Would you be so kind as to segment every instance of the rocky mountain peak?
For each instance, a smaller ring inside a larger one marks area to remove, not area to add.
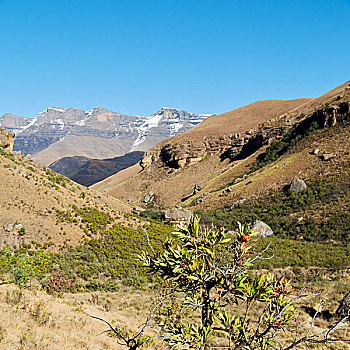
[[[14,149],[27,154],[36,155],[40,152],[44,152],[50,145],[50,153],[38,156],[38,161],[49,164],[65,156],[85,156],[91,158],[110,158],[122,155],[135,150],[145,151],[160,141],[166,138],[188,130],[204,120],[208,116],[190,113],[176,108],[164,107],[149,116],[131,116],[116,112],[97,106],[88,111],[70,107],[66,108],[54,106],[50,106],[44,111],[39,113],[36,118],[25,118],[13,115],[9,113],[0,117],[0,126],[8,128],[17,135],[15,142]]]

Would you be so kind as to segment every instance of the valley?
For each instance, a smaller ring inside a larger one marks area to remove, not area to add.
[[[2,313],[0,332],[0,344],[7,349],[59,349],[122,349],[128,347],[116,345],[119,338],[104,332],[109,326],[89,316],[96,316],[109,321],[126,337],[136,334],[152,308],[159,301],[163,285],[162,276],[148,273],[140,259],[144,251],[159,257],[173,243],[179,244],[178,237],[168,241],[179,222],[185,223],[187,218],[169,216],[169,210],[180,212],[187,210],[200,218],[202,227],[222,227],[234,238],[239,230],[238,221],[247,226],[262,222],[273,232],[253,239],[252,252],[259,256],[252,264],[247,280],[252,280],[261,274],[273,274],[282,280],[291,279],[293,298],[308,284],[308,294],[318,294],[315,300],[298,300],[301,331],[308,332],[308,324],[313,324],[312,334],[323,332],[338,318],[336,311],[345,294],[349,292],[350,254],[350,118],[350,81],[346,83],[315,99],[273,100],[259,101],[220,115],[187,115],[164,108],[143,121],[139,119],[96,108],[91,112],[51,107],[34,121],[6,115],[0,119],[10,130],[0,129],[0,272],[0,306]],[[121,140],[123,149],[105,143],[120,138],[130,126],[121,126],[113,132],[100,123],[105,122],[111,125],[118,119],[137,124],[132,140]],[[165,321],[174,300],[168,298],[156,316]],[[316,309],[321,296],[327,316],[313,317],[310,310]],[[156,339],[146,344],[145,349],[162,349],[165,345],[160,339]],[[80,147],[62,147],[57,154],[55,148],[62,142],[68,145],[74,135]],[[349,349],[347,341],[327,344],[327,349]],[[335,336],[347,339],[350,330],[345,325]],[[153,338],[162,330],[149,328],[144,335]],[[81,152],[86,138],[86,144],[94,144],[92,153]],[[186,315],[185,320],[201,322],[196,310],[193,315]],[[49,167],[43,163],[59,154],[60,159]],[[43,142],[48,124],[55,132]],[[244,312],[234,302],[229,308],[239,314]],[[198,260],[188,262],[191,272],[197,268]],[[89,126],[81,135],[82,120]],[[228,246],[227,261],[233,259]],[[64,118],[71,124],[58,122]],[[28,147],[20,153],[18,147]]]

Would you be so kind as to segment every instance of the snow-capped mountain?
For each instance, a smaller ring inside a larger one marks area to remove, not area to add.
[[[34,118],[28,118],[17,116],[7,113],[0,117],[0,126],[12,130],[16,135],[14,149],[20,151],[24,154],[31,154],[39,161],[49,164],[63,157],[80,155],[92,158],[108,158],[122,155],[135,150],[146,150],[165,138],[187,131],[208,117],[209,115],[194,114],[174,108],[164,107],[149,116],[131,116],[114,112],[100,107],[96,107],[89,111],[73,108],[64,108],[51,106]]]

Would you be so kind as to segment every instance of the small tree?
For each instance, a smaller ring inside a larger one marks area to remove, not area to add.
[[[238,229],[233,233],[221,228],[200,228],[198,219],[194,218],[187,227],[179,228],[174,234],[174,239],[165,242],[163,253],[155,252],[152,247],[152,254],[144,252],[141,257],[145,267],[152,273],[158,273],[166,280],[168,293],[179,304],[178,313],[173,308],[164,324],[164,331],[168,342],[171,346],[192,349],[207,349],[215,340],[215,345],[228,349],[290,349],[302,341],[311,341],[312,336],[299,339],[295,336],[282,346],[276,337],[280,331],[296,330],[298,335],[298,328],[291,328],[297,325],[297,313],[294,308],[291,296],[292,289],[289,281],[283,278],[278,279],[265,273],[254,277],[248,273],[256,259],[261,258],[261,254],[252,254],[254,232],[249,227],[238,224]],[[200,321],[191,320],[190,315],[184,316],[188,310],[196,310]]]

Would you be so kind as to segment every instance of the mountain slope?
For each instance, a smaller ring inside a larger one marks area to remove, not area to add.
[[[142,199],[151,191],[156,195],[158,205],[171,206],[181,203],[189,204],[196,197],[192,197],[194,190],[195,184],[200,184],[203,189],[201,195],[223,185],[233,179],[242,175],[251,165],[256,157],[274,140],[278,140],[306,115],[311,113],[318,107],[335,102],[339,103],[348,98],[348,82],[315,99],[302,99],[287,101],[268,100],[255,103],[219,116],[212,116],[190,131],[163,141],[146,153],[141,163],[145,170],[113,188],[113,183],[109,183],[108,187],[104,186],[104,192],[135,205],[142,205]],[[213,203],[213,207],[220,205],[224,198],[220,197]],[[299,170],[286,176],[285,181],[290,181]],[[99,188],[97,183],[94,188]]]
[[[77,244],[85,235],[83,227],[73,220],[59,225],[58,212],[70,208],[74,205],[80,208],[85,206],[104,207],[110,213],[119,211],[130,212],[131,208],[127,205],[114,198],[104,196],[94,191],[84,188],[65,177],[35,163],[28,156],[24,157],[20,153],[6,149],[0,148],[0,247],[6,245],[12,247],[24,244],[47,247],[53,245],[52,250],[56,250],[66,244]]]
[[[135,205],[140,205],[144,196],[150,191],[158,194],[162,205],[169,206],[173,205],[192,192],[195,184],[208,182],[214,175],[219,173],[229,166],[228,162],[222,162],[219,155],[228,147],[227,143],[231,141],[231,135],[238,135],[243,129],[247,130],[257,128],[260,123],[278,116],[282,113],[285,113],[310,100],[300,99],[288,101],[280,101],[272,100],[258,102],[224,114],[219,116],[212,116],[191,130],[163,141],[147,152],[142,162],[148,168],[124,184],[118,185],[115,189],[111,188],[107,193],[114,196],[128,200]],[[167,143],[170,147],[169,157],[178,162],[183,160],[192,166],[185,166],[179,170],[175,170],[172,166],[162,166],[162,157],[167,157]],[[244,140],[245,136],[239,134],[238,141]],[[262,116],[259,120],[259,105],[262,109]],[[223,119],[225,122],[222,127],[220,123]]]
[[[49,165],[49,168],[56,172],[61,174],[65,176],[67,176],[77,170],[90,160],[89,158],[82,156],[75,156],[73,157],[65,157],[58,160]]]
[[[107,159],[90,159],[83,157],[66,157],[59,160],[50,165],[50,169],[67,176],[74,181],[85,186],[89,186],[110,176],[139,162],[145,152],[135,151],[125,154],[124,156]],[[62,169],[66,174],[61,173]],[[67,174],[68,168],[70,170]]]
[[[92,110],[86,111],[74,108],[49,107],[46,111],[39,113],[37,118],[24,118],[10,114],[6,114],[0,117],[0,125],[11,130],[16,133],[14,149],[26,154],[34,155],[35,160],[48,164],[61,158],[69,156],[82,156],[101,159],[122,155],[134,150],[146,150],[165,138],[172,136],[190,129],[209,116],[190,113],[177,109],[165,107],[147,117],[127,115],[110,111],[100,107],[96,107]]]

